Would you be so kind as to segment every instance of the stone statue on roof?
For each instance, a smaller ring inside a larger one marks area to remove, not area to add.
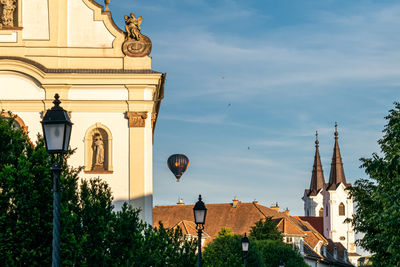
[[[141,26],[142,20],[142,16],[140,16],[137,18],[136,18],[134,13],[130,13],[130,17],[127,15],[125,15],[125,21],[126,25],[125,28],[127,35],[128,38],[132,38],[138,41],[140,39],[141,35],[140,31],[141,29],[140,24]]]

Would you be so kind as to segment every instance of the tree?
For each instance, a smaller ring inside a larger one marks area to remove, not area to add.
[[[263,220],[261,219],[255,223],[255,226],[251,227],[250,236],[251,237],[257,240],[282,240],[282,238],[281,234],[276,228],[276,224],[272,219],[272,217],[267,217],[267,218]]]
[[[239,267],[243,266],[243,263],[241,242],[242,236],[233,234],[227,234],[222,230],[223,234],[218,236],[204,249],[203,258],[204,262],[204,266],[217,267]],[[248,255],[248,266],[261,267],[265,266],[263,262],[262,257],[257,247],[250,243]]]
[[[260,252],[266,267],[274,267],[278,266],[281,260],[284,260],[286,267],[308,267],[303,258],[298,251],[293,249],[291,245],[286,244],[279,240],[253,240],[254,244]]]
[[[0,118],[0,265],[6,266],[25,265],[51,265],[51,252],[52,228],[52,198],[50,172],[50,165],[48,161],[48,155],[41,141],[37,144],[36,148],[32,145],[22,130],[15,126],[13,118]]]
[[[253,245],[259,250],[264,262],[266,267],[273,267],[278,266],[281,260],[285,260],[285,266],[290,267],[305,267],[307,266],[302,256],[295,250],[289,245],[285,244],[282,240],[281,234],[276,228],[276,224],[271,217],[267,217],[267,218],[263,220],[261,219],[255,223],[255,226],[251,227],[250,235],[250,239]]]
[[[139,211],[134,209],[125,203],[121,211],[117,212],[113,210],[111,190],[107,184],[98,178],[83,181],[78,185],[80,168],[73,168],[67,165],[65,160],[61,177],[61,258],[63,266],[164,266],[165,262],[170,266],[194,266],[196,244],[185,240],[180,229],[165,229],[161,224],[159,228],[154,228],[141,221],[138,216]],[[52,226],[52,181],[50,175],[50,160],[41,137],[34,146],[23,131],[14,126],[13,118],[0,118],[0,266],[51,266]],[[68,157],[74,152],[70,151]]]
[[[357,180],[353,186],[349,188],[351,194],[354,198],[356,205],[356,211],[353,217],[352,222],[355,230],[365,234],[363,238],[357,241],[360,246],[373,253],[373,258],[374,266],[399,266],[400,258],[400,149],[400,103],[396,103],[394,109],[389,110],[389,115],[385,117],[387,124],[383,131],[383,138],[378,141],[381,149],[381,154],[373,153],[371,158],[361,158],[362,166],[369,178]]]
[[[273,267],[278,266],[281,260],[285,260],[285,266],[290,267],[306,267],[308,266],[298,251],[291,248],[293,247],[282,242],[280,233],[276,230],[276,226],[271,217],[265,220],[260,220],[252,227],[250,237],[249,235],[250,243],[248,257],[248,266]],[[222,228],[217,237],[205,248],[203,256],[205,266],[219,267],[230,266],[234,267],[243,265],[241,242],[242,236],[233,234],[229,228]]]

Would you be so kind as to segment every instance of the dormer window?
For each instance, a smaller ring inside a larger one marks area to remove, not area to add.
[[[304,254],[304,248],[303,239],[300,239],[300,243],[299,246],[300,246],[299,250],[301,254]]]
[[[322,254],[325,258],[327,256],[326,251],[326,245],[323,245],[322,250]]]

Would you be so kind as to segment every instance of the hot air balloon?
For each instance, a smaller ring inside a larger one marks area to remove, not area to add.
[[[168,166],[171,171],[175,176],[177,178],[177,182],[179,182],[179,180],[182,175],[187,169],[189,165],[189,160],[185,155],[181,154],[174,154],[170,156],[167,161]]]

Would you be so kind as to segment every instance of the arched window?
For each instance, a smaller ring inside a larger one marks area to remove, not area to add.
[[[328,205],[326,205],[326,216],[328,216]]]
[[[85,140],[85,173],[112,173],[113,169],[112,164],[112,138],[111,131],[104,125],[100,123],[96,123],[96,124],[92,126],[86,131]]]
[[[339,206],[339,216],[345,216],[345,205],[342,203],[340,203]]]
[[[319,217],[323,217],[323,208],[321,207],[319,211]]]

